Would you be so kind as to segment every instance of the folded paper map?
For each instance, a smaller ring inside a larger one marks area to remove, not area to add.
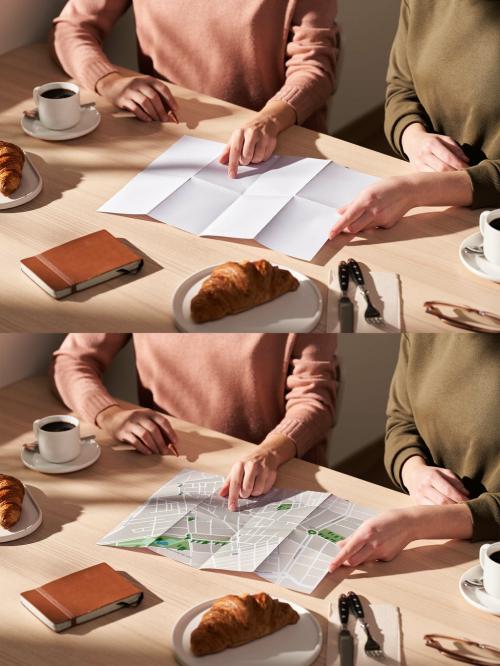
[[[338,551],[338,543],[375,513],[371,510],[362,508],[346,500],[327,493],[276,488],[263,496],[240,500],[238,512],[229,512],[226,500],[217,494],[225,478],[193,470],[185,470],[168,481],[141,506],[97,543],[104,545],[147,549],[196,568],[254,572],[263,578],[294,590],[311,593],[326,574],[328,564]]]
[[[329,231],[338,217],[337,208],[352,201],[363,188],[374,182],[376,178],[333,163],[329,160],[275,155],[264,163],[247,166],[239,166],[237,179],[230,179],[227,174],[227,167],[218,163],[218,158],[224,148],[224,144],[185,135],[159,156],[109,200],[99,208],[100,212],[136,215],[145,215],[183,230],[200,235],[255,240],[267,247],[301,259],[311,260],[326,241]]]

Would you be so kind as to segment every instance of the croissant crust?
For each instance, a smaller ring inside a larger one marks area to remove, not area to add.
[[[194,323],[202,323],[219,319],[230,314],[236,314],[275,299],[290,291],[295,291],[299,285],[298,280],[287,270],[272,265],[264,259],[252,262],[227,262],[215,268],[210,275],[203,283],[197,295],[191,300],[191,315]]]
[[[4,141],[0,141],[0,193],[6,196],[13,194],[17,190],[21,183],[22,178],[22,174],[25,158],[23,151],[17,145]]]
[[[219,652],[229,647],[236,647],[270,634],[290,624],[296,624],[299,618],[297,612],[288,604],[272,598],[264,592],[252,595],[227,595],[217,600],[203,615],[199,625],[191,634],[191,650],[196,657]]]
[[[21,515],[24,496],[25,491],[22,482],[11,476],[0,474],[0,526],[4,528],[8,529],[15,525],[19,520]]]

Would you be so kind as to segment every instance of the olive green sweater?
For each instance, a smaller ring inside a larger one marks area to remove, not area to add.
[[[473,207],[500,207],[500,0],[403,0],[398,28],[391,54],[387,80],[385,128],[387,137],[394,150],[405,157],[401,142],[402,133],[410,123],[421,122],[429,131],[450,136],[460,144],[470,159],[471,167],[467,169],[473,185]]]
[[[471,494],[467,503],[473,518],[473,540],[500,540],[500,336],[491,334],[411,334],[402,337],[399,359],[393,379],[388,403],[385,456],[386,468],[393,481],[405,490],[401,477],[402,465],[413,455],[420,455],[431,465],[451,469],[462,481]]]

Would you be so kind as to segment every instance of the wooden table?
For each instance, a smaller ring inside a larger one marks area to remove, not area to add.
[[[376,563],[356,572],[348,569],[326,577],[312,595],[296,593],[247,574],[200,571],[154,554],[99,546],[95,542],[117,524],[176,472],[185,467],[222,474],[253,445],[188,423],[172,420],[180,436],[179,448],[187,454],[178,460],[115,450],[107,437],[97,433],[103,448],[101,458],[89,469],[63,476],[43,475],[25,468],[18,459],[21,443],[32,440],[31,423],[36,417],[65,411],[50,392],[45,377],[24,380],[0,390],[3,417],[0,423],[0,471],[17,476],[30,487],[45,516],[40,530],[19,541],[0,545],[0,665],[5,666],[54,666],[78,664],[136,666],[144,664],[162,666],[175,663],[169,639],[172,626],[184,611],[203,600],[223,594],[264,591],[294,600],[313,611],[325,629],[328,603],[352,588],[372,601],[397,604],[401,611],[405,664],[451,663],[423,646],[422,635],[428,631],[498,643],[500,620],[469,607],[461,598],[457,585],[460,574],[477,559],[478,545],[459,542],[416,542],[391,563]],[[136,611],[124,610],[56,635],[21,606],[18,593],[49,580],[102,561],[131,575],[147,590],[144,602]],[[407,496],[297,459],[287,463],[279,474],[278,485],[291,488],[330,491],[361,504],[381,509],[408,504]],[[83,425],[83,434],[95,433],[95,428]],[[316,664],[325,664],[325,648]]]
[[[0,136],[19,144],[32,156],[44,179],[44,190],[35,200],[18,208],[0,211],[0,263],[2,270],[0,297],[0,331],[160,331],[175,330],[169,305],[176,286],[189,275],[203,267],[225,261],[263,258],[299,269],[315,280],[325,295],[330,268],[353,255],[373,270],[394,271],[401,275],[404,327],[412,331],[442,330],[444,326],[423,312],[422,303],[431,299],[478,306],[497,312],[500,287],[471,275],[459,262],[458,245],[477,225],[479,212],[462,209],[421,209],[391,231],[375,230],[363,238],[344,237],[326,244],[311,263],[300,261],[259,246],[254,241],[240,242],[198,237],[149,219],[97,213],[97,208],[180,136],[189,134],[225,142],[233,130],[253,116],[252,111],[172,85],[180,104],[181,125],[145,123],[129,118],[115,118],[115,110],[100,97],[96,101],[103,118],[100,127],[88,136],[65,143],[41,141],[24,135],[20,127],[21,110],[32,107],[31,90],[36,84],[66,78],[49,57],[46,45],[41,44],[18,49],[0,57],[2,92],[0,99]],[[145,268],[136,278],[121,278],[57,302],[20,273],[19,260],[103,227],[128,240],[148,257]],[[329,158],[341,164],[378,176],[402,174],[412,170],[406,162],[295,126],[281,135],[278,152],[298,155]],[[84,92],[83,102],[97,98],[93,93]],[[317,328],[325,330],[325,316]]]

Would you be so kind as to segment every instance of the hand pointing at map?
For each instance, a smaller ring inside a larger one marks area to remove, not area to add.
[[[280,433],[274,433],[266,438],[261,444],[257,446],[255,452],[235,463],[232,468],[219,492],[220,496],[228,498],[228,509],[235,512],[238,507],[238,498],[244,499],[265,494],[274,486],[279,468],[282,464],[296,455],[295,445],[291,439]]]

